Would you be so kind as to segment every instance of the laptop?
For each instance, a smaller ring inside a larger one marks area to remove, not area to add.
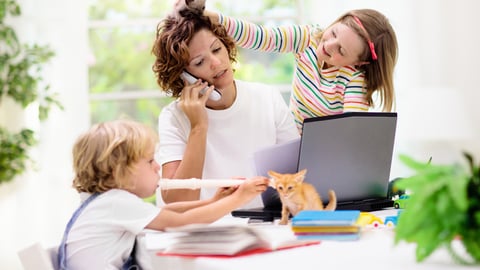
[[[300,139],[277,145],[260,150],[253,155],[253,160],[257,175],[268,176],[268,169],[283,173],[293,173],[306,168],[307,172],[305,181],[315,186],[325,205],[328,204],[328,190],[333,189],[337,196],[337,210],[350,210],[373,211],[393,206],[392,199],[387,197],[397,121],[397,112],[349,112],[343,114],[305,119],[302,130],[302,135]],[[271,220],[281,217],[281,203],[277,193],[273,188],[269,188],[261,195],[265,207],[252,209],[238,209],[232,212],[233,216],[266,220]]]

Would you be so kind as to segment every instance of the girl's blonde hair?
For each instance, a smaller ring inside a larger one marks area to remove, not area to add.
[[[394,108],[395,95],[393,79],[394,68],[397,62],[398,46],[396,35],[388,19],[381,13],[375,10],[369,9],[358,9],[349,11],[337,19],[332,25],[339,22],[346,25],[355,31],[361,37],[365,40],[364,52],[359,57],[359,61],[365,61],[370,64],[362,65],[356,67],[364,72],[365,76],[367,95],[367,100],[370,106],[374,107],[373,96],[374,91],[379,91],[380,102],[382,106],[383,111],[390,111]],[[368,45],[369,40],[373,43],[377,59],[373,60],[371,51]],[[314,35],[316,39],[320,39],[324,31],[320,31]],[[355,16],[361,22],[362,26],[355,20]]]
[[[103,192],[116,188],[125,188],[131,186],[126,177],[131,174],[139,160],[152,154],[158,141],[158,137],[153,129],[143,124],[129,120],[117,120],[94,125],[85,133],[78,138],[73,147],[73,167],[75,175],[73,182],[73,187],[79,192],[86,192],[90,193]]]

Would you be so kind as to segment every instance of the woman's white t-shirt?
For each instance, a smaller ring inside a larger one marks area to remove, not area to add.
[[[256,175],[253,164],[253,153],[262,148],[291,140],[299,137],[298,131],[295,125],[293,117],[286,103],[277,89],[270,85],[235,80],[237,91],[236,100],[230,108],[223,110],[215,110],[207,109],[208,117],[208,128],[205,160],[202,178],[219,179],[237,177],[251,177]],[[161,164],[178,160],[182,160],[190,131],[190,123],[187,117],[174,101],[163,109],[159,117],[159,127],[160,145],[157,158]],[[216,189],[201,189],[201,199],[213,196]],[[259,196],[244,207],[259,207],[263,205]]]

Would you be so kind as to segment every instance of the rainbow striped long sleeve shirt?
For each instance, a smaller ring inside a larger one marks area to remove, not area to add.
[[[292,85],[292,90],[289,105],[300,132],[304,119],[314,117],[338,114],[349,111],[367,111],[369,107],[366,97],[365,81],[364,74],[353,66],[333,67],[326,69],[322,69],[316,55],[317,43],[312,34],[317,28],[313,25],[300,26],[296,25],[273,27],[266,27],[232,18],[219,14],[219,21],[226,29],[229,35],[234,38],[239,47],[267,52],[288,53],[293,53],[296,61]]]

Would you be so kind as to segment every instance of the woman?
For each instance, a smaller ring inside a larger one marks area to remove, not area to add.
[[[160,88],[178,99],[162,110],[159,119],[159,133],[161,140],[158,157],[162,167],[162,177],[179,179],[198,178],[215,178],[250,177],[256,175],[253,169],[252,154],[260,148],[288,141],[299,137],[293,118],[279,91],[267,85],[235,80],[232,65],[236,56],[235,44],[227,34],[224,28],[197,12],[185,9],[179,12],[177,16],[168,16],[158,26],[156,40],[152,50],[156,58],[153,68]],[[211,196],[208,190],[169,190],[161,192],[163,199],[166,203],[182,200],[193,200]],[[187,71],[194,76],[202,79],[191,85],[180,78],[183,71]],[[222,97],[218,100],[207,99],[212,90],[215,85]],[[258,196],[249,206],[262,206],[261,200]],[[203,96],[199,93],[207,84],[212,85]]]

